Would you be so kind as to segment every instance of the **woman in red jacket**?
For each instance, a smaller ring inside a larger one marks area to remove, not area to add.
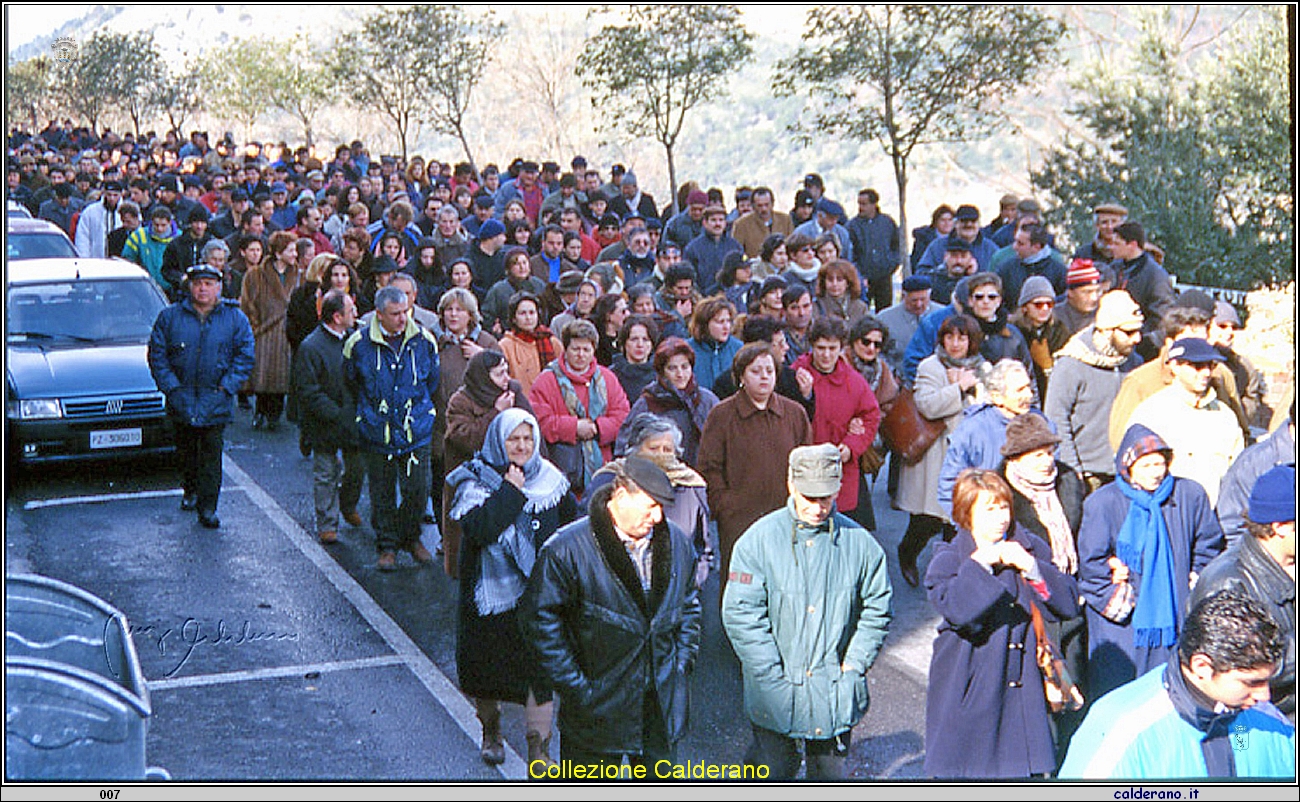
[[[808,331],[810,350],[795,361],[794,369],[806,368],[813,376],[816,407],[811,423],[813,444],[828,443],[839,447],[843,466],[843,478],[836,504],[839,511],[866,525],[857,513],[860,479],[859,457],[872,445],[881,421],[881,414],[875,395],[861,374],[850,365],[845,355],[845,348],[848,335],[844,321],[833,316],[814,320]]]

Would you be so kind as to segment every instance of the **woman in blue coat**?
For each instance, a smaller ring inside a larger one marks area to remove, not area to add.
[[[1116,455],[1116,480],[1085,499],[1078,541],[1080,590],[1086,602],[1089,647],[1088,688],[1093,700],[1168,661],[1174,654],[1196,575],[1222,550],[1222,532],[1204,489],[1193,480],[1174,478],[1168,470],[1173,451],[1159,436],[1141,424],[1128,429]]]
[[[1076,580],[1054,567],[1051,546],[1012,521],[1012,491],[997,472],[971,469],[960,474],[953,490],[953,519],[960,529],[952,542],[938,545],[925,577],[928,597],[941,616],[931,662],[927,698],[925,773],[943,778],[1011,778],[1050,774],[1057,766],[1042,677],[1037,662],[1031,611],[1036,604],[1046,619],[1071,617],[1079,612]]]

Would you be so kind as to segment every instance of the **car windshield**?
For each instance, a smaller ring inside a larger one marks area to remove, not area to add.
[[[10,286],[7,302],[7,332],[9,341],[49,341],[66,340],[79,342],[120,341],[148,341],[154,320],[164,305],[164,299],[152,282],[142,279],[84,280]]]
[[[77,258],[78,255],[68,239],[60,234],[51,232],[43,233],[21,233],[10,231],[6,239],[6,251],[8,259],[15,260],[50,258]]]

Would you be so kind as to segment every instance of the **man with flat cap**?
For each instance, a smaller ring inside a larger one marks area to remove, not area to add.
[[[732,553],[721,618],[744,671],[744,707],[751,720],[754,739],[745,757],[746,765],[767,765],[769,780],[792,780],[800,765],[799,744],[802,740],[807,779],[832,781],[847,778],[847,758],[852,728],[867,710],[869,698],[866,675],[882,646],[891,617],[891,590],[884,551],[871,534],[833,507],[843,478],[840,452],[833,444],[797,447],[789,455],[788,474],[789,499],[786,506],[759,519],[740,537]]]
[[[660,759],[675,762],[676,746],[684,734],[688,718],[688,680],[700,645],[701,607],[694,578],[695,552],[689,536],[663,518],[663,507],[674,502],[673,487],[664,471],[648,459],[632,456],[606,467],[614,472],[614,480],[591,493],[588,516],[558,531],[541,549],[520,607],[520,623],[560,696],[561,759],[575,764],[621,764],[625,755],[633,766],[651,766]]]
[[[200,525],[213,530],[220,525],[217,508],[222,475],[223,430],[232,418],[233,400],[254,367],[254,338],[249,321],[236,302],[222,299],[222,272],[207,263],[188,268],[181,290],[183,299],[164,309],[155,320],[148,348],[148,360],[153,380],[166,399],[182,473],[182,510],[197,511]]]

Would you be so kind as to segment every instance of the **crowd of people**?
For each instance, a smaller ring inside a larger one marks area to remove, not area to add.
[[[1096,204],[1094,239],[1068,251],[1035,201],[1006,195],[986,225],[976,205],[942,206],[915,232],[907,271],[898,227],[865,187],[850,218],[816,175],[806,175],[787,214],[771,188],[705,189],[689,180],[670,204],[659,205],[624,167],[515,160],[506,168],[371,157],[359,141],[318,159],[308,148],[209,141],[204,133],[142,141],[52,125],[38,135],[10,137],[9,197],[66,230],[83,257],[119,256],[140,264],[175,302],[156,327],[150,363],[185,434],[185,503],[215,526],[221,431],[237,399],[261,430],[293,418],[312,469],[319,540],[334,543],[343,524],[363,527],[357,504],[367,482],[379,570],[441,560],[461,586],[456,669],[483,722],[482,760],[503,762],[500,701],[525,705],[530,762],[548,769],[555,701],[565,760],[672,760],[685,727],[688,677],[699,642],[702,588],[716,573],[726,631],[742,665],[754,741],[745,761],[790,779],[803,759],[808,777],[842,778],[851,730],[868,706],[865,676],[886,637],[892,596],[870,486],[884,480],[891,504],[911,517],[891,559],[941,616],[928,683],[925,772],[936,777],[1294,776],[1294,758],[1270,762],[1274,743],[1295,743],[1295,403],[1268,410],[1260,373],[1233,347],[1239,312],[1199,291],[1176,293],[1159,249],[1120,204]],[[1223,744],[1234,723],[1259,732],[1260,750],[1189,757],[1173,745],[1116,764],[1104,743],[1138,733],[1114,695],[1170,693],[1182,728]],[[1054,652],[1085,705],[1050,705],[1039,656]],[[198,351],[204,325],[215,320],[230,345]],[[421,521],[437,520],[442,545],[432,553],[421,541]],[[186,387],[205,390],[197,410]],[[1240,648],[1222,642],[1230,624]]]

